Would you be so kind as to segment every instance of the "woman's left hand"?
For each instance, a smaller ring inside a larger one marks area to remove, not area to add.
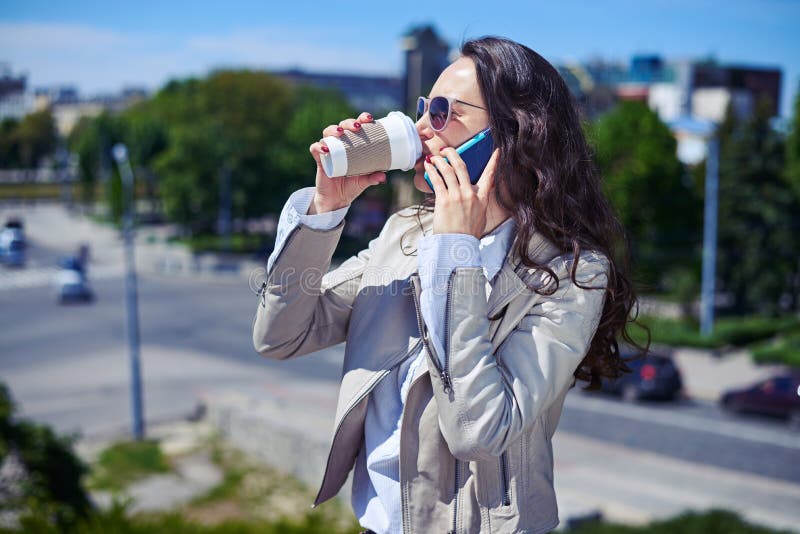
[[[475,185],[471,184],[466,165],[454,148],[448,147],[440,150],[440,155],[434,155],[424,162],[424,167],[427,172],[435,192],[435,206],[432,233],[465,233],[480,239],[485,229],[487,208],[490,195],[494,188],[494,170],[500,149],[495,149],[479,179]]]

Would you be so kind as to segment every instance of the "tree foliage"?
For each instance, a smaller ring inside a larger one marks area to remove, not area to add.
[[[744,120],[736,120],[730,107],[719,131],[720,138],[718,251],[717,274],[723,290],[733,294],[735,311],[773,314],[779,312],[781,296],[792,293],[792,280],[796,276],[800,257],[800,199],[797,189],[791,186],[784,169],[785,141],[780,133],[770,126],[770,104],[762,99],[757,105],[754,115]]]
[[[798,85],[797,92],[794,102],[793,116],[791,121],[789,133],[786,144],[786,152],[785,175],[786,179],[794,191],[796,196],[800,196],[800,85]]]
[[[676,142],[672,133],[656,114],[640,102],[622,101],[611,111],[601,116],[589,129],[589,136],[594,142],[598,165],[604,180],[604,189],[629,234],[637,279],[648,289],[665,289],[671,278],[688,271],[695,278],[699,277],[699,247],[701,231],[702,204],[690,177],[676,155]]]
[[[44,157],[52,154],[56,147],[58,136],[55,122],[49,110],[45,109],[27,115],[20,120],[6,119],[0,125],[0,168],[36,168]]]
[[[89,468],[72,452],[72,439],[57,436],[49,427],[14,417],[15,407],[8,390],[4,384],[0,383],[0,463],[3,467],[4,476],[0,488],[0,511],[23,515],[34,514],[63,528],[86,516],[90,511],[90,502],[87,494],[81,484],[81,479]]]
[[[107,117],[97,119],[91,124],[80,124],[71,144],[81,155],[81,172],[87,177],[96,177],[101,162],[97,154],[106,154],[115,141],[126,142],[138,180],[144,179],[150,193],[158,196],[168,218],[196,232],[213,231],[219,208],[221,181],[226,173],[230,178],[233,217],[252,217],[280,211],[288,195],[296,189],[313,183],[315,167],[307,147],[320,138],[323,127],[355,114],[339,92],[303,86],[294,87],[267,72],[244,70],[219,70],[202,79],[193,78],[171,81],[150,99],[131,107],[116,118],[116,123],[109,123]]]

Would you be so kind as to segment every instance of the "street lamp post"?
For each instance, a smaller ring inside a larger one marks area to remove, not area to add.
[[[119,168],[123,184],[123,197],[124,207],[123,229],[126,257],[126,295],[128,336],[130,360],[131,391],[133,434],[135,439],[140,440],[144,438],[143,404],[141,378],[137,286],[134,251],[134,218],[135,204],[134,175],[129,160],[126,146],[121,143],[113,145],[112,154]]]
[[[714,319],[715,281],[717,246],[718,198],[719,172],[719,139],[714,132],[708,142],[708,151],[706,161],[705,196],[704,205],[704,229],[702,263],[701,316],[701,334],[708,337],[713,331]]]

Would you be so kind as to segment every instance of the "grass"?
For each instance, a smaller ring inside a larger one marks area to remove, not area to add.
[[[186,504],[167,512],[130,514],[125,488],[146,476],[170,471],[170,464],[177,458],[165,457],[156,440],[119,442],[102,451],[93,465],[87,484],[92,490],[111,490],[118,496],[112,509],[95,511],[74,530],[81,532],[93,533],[107,532],[224,533],[324,533],[339,534],[354,533],[360,530],[353,513],[335,498],[314,510],[309,509],[316,493],[295,478],[254,460],[215,437],[207,440],[202,440],[193,453],[207,451],[211,460],[223,473],[222,481],[206,493],[198,496]],[[43,522],[32,516],[23,531],[40,532],[54,532]]]
[[[224,473],[222,482],[206,494],[197,497],[180,511],[187,520],[206,525],[213,525],[228,521],[242,521],[260,524],[281,524],[291,532],[291,528],[299,528],[298,532],[322,532],[341,533],[356,532],[360,530],[352,511],[336,498],[315,509],[309,509],[316,494],[308,487],[295,478],[252,459],[242,452],[228,446],[218,439],[211,441],[211,459]]]
[[[53,525],[43,513],[31,513],[21,519],[21,528],[13,530],[0,526],[0,534],[15,532],[104,534],[110,532],[133,534],[166,533],[177,534],[355,534],[361,530],[353,514],[341,501],[334,499],[313,510],[308,509],[315,493],[293,477],[257,462],[216,437],[201,443],[201,449],[209,450],[211,459],[225,474],[219,485],[184,506],[162,513],[130,513],[127,502],[118,499],[109,509],[92,511],[88,517],[79,519],[66,530]],[[635,526],[599,521],[584,522],[570,529],[571,534],[786,534],[790,533],[750,524],[734,511],[719,509],[701,511],[688,511],[676,516],[641,526]],[[138,443],[118,443],[101,453],[95,468],[106,472],[116,486],[124,485],[132,477],[164,468],[169,461],[160,454],[157,443],[151,441]]]
[[[126,486],[149,475],[169,472],[171,468],[166,458],[162,455],[158,442],[151,440],[135,441],[118,442],[101,452],[89,478],[87,485],[92,489],[101,489],[115,491],[120,491]]]
[[[784,363],[800,369],[800,332],[795,332],[758,345],[753,348],[753,356],[756,361],[766,363]]]
[[[55,183],[13,183],[11,184],[0,184],[0,199],[7,200],[57,199],[61,198],[63,185]],[[76,184],[72,185],[72,195],[74,199],[78,199],[79,189]]]
[[[601,522],[587,522],[575,529],[569,530],[570,534],[779,534],[792,534],[787,530],[777,530],[752,524],[746,521],[735,512],[722,509],[712,509],[701,512],[689,511],[668,519],[655,521],[643,526],[630,526],[621,524]]]
[[[323,516],[310,514],[300,519],[282,519],[274,521],[250,521],[238,519],[229,519],[213,524],[206,524],[194,521],[177,512],[155,515],[128,515],[123,506],[117,505],[110,510],[98,513],[82,521],[71,531],[86,534],[103,534],[111,532],[131,534],[148,534],[152,533],[179,534],[333,534],[357,533],[361,529],[357,526],[343,530],[327,522]],[[791,534],[790,530],[779,530],[752,524],[742,518],[737,512],[721,509],[711,509],[701,512],[689,511],[668,519],[655,521],[645,525],[634,526],[610,522],[596,521],[585,522],[574,528],[565,531],[574,534]],[[28,517],[23,523],[21,531],[48,534],[62,532],[39,517]],[[0,528],[0,533],[19,532]]]

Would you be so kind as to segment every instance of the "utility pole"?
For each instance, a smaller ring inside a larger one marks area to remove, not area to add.
[[[138,310],[137,281],[135,265],[134,248],[135,203],[134,176],[129,160],[126,145],[117,142],[112,149],[112,154],[119,168],[123,184],[123,195],[124,211],[123,228],[126,258],[126,293],[127,315],[127,334],[129,345],[133,434],[136,441],[144,438],[143,406],[140,361],[140,348]]]
[[[704,230],[702,264],[701,317],[701,335],[708,336],[712,334],[714,322],[715,279],[717,246],[718,196],[719,174],[719,140],[715,131],[709,140],[706,164],[705,193],[704,206]]]
[[[219,204],[217,230],[222,239],[222,247],[225,252],[231,252],[232,211],[231,168],[225,163],[220,170],[220,188],[219,192],[220,200]]]

